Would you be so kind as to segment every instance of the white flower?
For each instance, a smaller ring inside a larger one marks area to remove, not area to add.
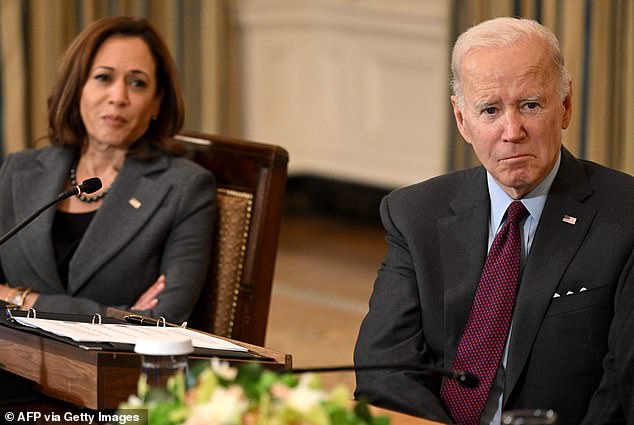
[[[312,408],[322,402],[326,398],[324,392],[318,388],[314,388],[312,377],[309,375],[303,375],[300,379],[298,386],[293,388],[287,393],[284,401],[286,402],[288,406],[301,413],[307,413]]]
[[[126,404],[128,408],[141,408],[144,406],[143,401],[141,398],[135,395],[130,395],[127,400]]]
[[[238,371],[236,368],[232,368],[228,362],[222,361],[215,357],[211,359],[211,368],[214,373],[218,376],[225,380],[229,381],[233,381],[237,375]]]
[[[213,393],[210,400],[207,403],[195,406],[189,417],[184,425],[240,425],[242,422],[242,417],[248,407],[248,402],[241,387],[233,385],[226,388],[218,387]]]
[[[244,365],[246,371],[244,375],[236,368],[230,367],[228,363],[213,358],[209,367],[200,372],[193,387],[186,389],[183,382],[166,390],[170,399],[152,398],[152,392],[142,391],[141,384],[138,391],[142,396],[130,396],[127,402],[120,404],[121,409],[133,407],[149,409],[150,425],[161,423],[167,414],[172,420],[185,425],[280,425],[289,423],[321,425],[329,424],[332,420],[342,409],[348,411],[349,407],[349,394],[345,388],[339,387],[330,393],[324,390],[317,376],[309,374],[303,374],[297,378],[278,375],[270,371],[262,371],[260,365]],[[234,381],[239,373],[241,377],[239,384]],[[243,382],[248,378],[253,382]],[[356,412],[349,412],[356,417]],[[250,399],[245,391],[249,391]],[[156,413],[161,412],[160,418]]]

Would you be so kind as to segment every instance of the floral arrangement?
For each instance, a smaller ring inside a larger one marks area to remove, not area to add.
[[[227,363],[214,359],[210,362],[200,362],[192,365],[187,377],[180,372],[169,378],[165,388],[150,388],[143,374],[139,379],[137,393],[120,405],[120,409],[148,409],[149,425],[341,425],[389,425],[389,417],[372,415],[365,402],[351,403],[346,386],[339,386],[329,392],[324,390],[317,375],[280,373],[264,369],[257,363],[245,363],[234,369]]]

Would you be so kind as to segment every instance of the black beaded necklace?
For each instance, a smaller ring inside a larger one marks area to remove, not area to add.
[[[96,195],[88,196],[82,193],[78,197],[80,201],[88,203],[96,202],[105,197],[109,189],[110,188],[106,188],[101,191]],[[74,161],[69,171],[69,179],[72,186],[78,186],[76,178],[76,167],[77,161]]]

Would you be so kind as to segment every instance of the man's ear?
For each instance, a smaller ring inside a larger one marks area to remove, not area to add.
[[[463,113],[460,108],[457,96],[451,95],[451,100],[453,112],[457,127],[460,133],[467,143],[470,143],[470,138],[467,137],[465,133],[464,117]]]
[[[562,122],[562,129],[566,129],[569,125],[571,120],[572,112],[572,82],[569,82],[569,88],[568,95],[564,98],[563,103],[563,109],[564,107]]]

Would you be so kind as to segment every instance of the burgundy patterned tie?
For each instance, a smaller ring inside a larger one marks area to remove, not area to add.
[[[477,425],[484,409],[492,383],[499,367],[512,316],[520,267],[521,240],[519,223],[527,212],[521,201],[514,201],[508,208],[506,221],[496,236],[489,251],[475,296],[470,314],[457,350],[452,369],[469,371],[481,379],[478,387],[471,389],[460,386],[453,380],[446,380],[441,389],[441,397],[453,420],[460,425]]]

